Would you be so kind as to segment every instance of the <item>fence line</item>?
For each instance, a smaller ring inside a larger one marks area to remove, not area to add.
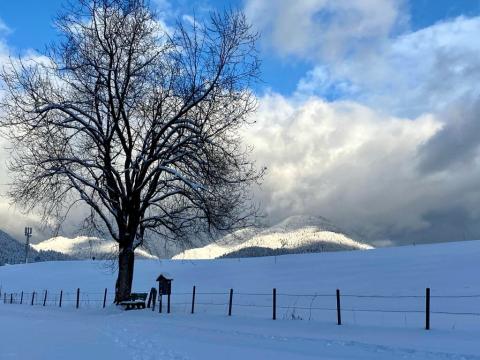
[[[480,294],[458,294],[454,295],[446,294],[431,295],[430,288],[427,288],[424,295],[414,294],[385,295],[381,294],[355,294],[351,293],[343,294],[338,289],[330,294],[324,293],[301,294],[277,292],[275,287],[270,293],[264,292],[234,292],[233,288],[223,292],[212,292],[198,291],[194,285],[191,292],[175,292],[167,296],[167,313],[179,311],[179,307],[183,307],[183,312],[193,314],[199,310],[208,313],[205,308],[217,308],[224,307],[225,315],[232,316],[234,308],[260,309],[262,314],[268,314],[267,309],[271,309],[271,319],[276,321],[278,309],[286,312],[283,318],[302,319],[295,311],[307,311],[311,320],[312,311],[325,312],[335,312],[337,325],[342,325],[342,313],[358,313],[425,314],[425,329],[430,330],[431,315],[439,315],[480,317],[480,312],[467,310],[463,311],[452,311],[444,309],[431,308],[431,300],[452,299],[475,299],[480,298]],[[108,301],[113,303],[113,293],[109,293],[106,288],[102,291],[86,292],[77,287],[76,291],[65,291],[53,292],[46,289],[38,291],[4,292],[0,296],[4,304],[18,304],[24,306],[55,306],[61,308],[67,307],[79,309],[84,308],[105,308]],[[416,307],[395,308],[390,306],[384,307],[365,306],[365,301],[374,302],[380,300],[395,300],[393,299],[405,301],[423,299],[425,303]],[[161,314],[162,310],[162,295],[156,296],[156,289],[152,287],[147,306],[154,311],[157,303]],[[326,306],[318,306],[317,301],[322,299],[327,300]],[[225,302],[216,300],[220,296],[224,296]],[[347,302],[346,306],[341,306],[342,300]],[[210,296],[210,301],[204,298]],[[173,296],[174,302],[169,298]],[[355,299],[357,303],[352,304]]]

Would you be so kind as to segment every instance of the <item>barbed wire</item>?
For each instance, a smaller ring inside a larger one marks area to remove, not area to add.
[[[227,295],[230,293],[226,292],[196,292],[196,295]],[[178,293],[172,293],[171,295],[173,296]],[[191,295],[192,295],[192,292],[186,294]]]
[[[245,304],[233,303],[234,306],[246,307],[250,307],[265,308],[272,308],[272,306],[270,305],[263,305],[249,304]]]
[[[270,296],[271,298],[272,294],[273,293],[249,293],[239,292],[235,292],[235,295],[239,295],[252,296]]]
[[[432,295],[429,297],[434,298],[480,298],[480,294],[474,294],[470,295]]]
[[[431,311],[432,314],[437,314],[454,315],[461,315],[468,316],[466,315],[475,316],[480,316],[480,313],[474,312],[456,312],[438,311]]]
[[[342,293],[340,297],[369,298],[390,298],[394,299],[401,298],[425,298],[425,295],[392,295],[370,294],[358,294]],[[336,294],[316,293],[309,294],[283,293],[277,292],[276,296],[299,297],[336,297]],[[430,298],[480,298],[480,294],[468,294],[446,295],[441,295],[431,294]],[[271,297],[272,293],[237,292],[236,292],[234,292],[234,295],[252,296],[267,296]],[[78,292],[68,292],[64,291],[60,292],[51,292],[47,290],[48,295],[56,296],[60,296],[61,292],[65,296],[76,296]],[[229,292],[196,292],[196,295],[229,295]],[[90,292],[80,291],[81,296],[104,295],[104,291],[100,292]],[[35,294],[36,295],[43,295],[46,290],[39,290],[41,291],[23,292],[24,296]],[[192,295],[192,292],[172,292],[170,296],[185,295]],[[10,293],[5,291],[1,293],[16,296],[20,296],[21,292]]]
[[[209,306],[207,305],[218,306],[226,306],[229,304],[225,303],[207,303],[197,302],[196,301],[195,306],[198,305],[205,305]]]
[[[389,299],[408,298],[425,298],[425,296],[423,295],[373,295],[347,294],[343,294],[340,296],[344,297],[363,298],[376,298]]]
[[[277,293],[277,296],[297,297],[336,297],[336,295],[334,294],[301,294],[283,293]],[[271,295],[273,294],[268,294]]]
[[[292,310],[296,309],[301,310],[318,310],[331,311],[335,311],[338,309],[334,308],[330,308],[312,307],[294,306],[277,306],[278,309],[283,309]]]

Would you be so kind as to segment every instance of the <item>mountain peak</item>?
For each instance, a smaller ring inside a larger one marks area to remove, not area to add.
[[[284,230],[287,231],[298,230],[298,229],[311,227],[316,228],[319,230],[337,232],[343,232],[329,220],[321,216],[303,215],[294,215],[289,217],[288,217],[283,220],[270,228],[269,230],[280,231]]]
[[[260,229],[247,229],[241,232],[228,235],[213,243],[200,248],[187,250],[175,256],[176,259],[208,259],[220,257],[244,257],[278,255],[293,253],[318,252],[346,250],[365,250],[373,247],[352,239],[326,218],[320,216],[294,215],[268,228]]]

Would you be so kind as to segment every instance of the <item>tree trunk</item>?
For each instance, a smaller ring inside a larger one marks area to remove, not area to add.
[[[134,267],[134,252],[130,245],[126,247],[120,247],[119,251],[118,266],[118,274],[116,283],[115,296],[115,303],[117,304],[120,302],[128,299],[131,293],[133,279]]]

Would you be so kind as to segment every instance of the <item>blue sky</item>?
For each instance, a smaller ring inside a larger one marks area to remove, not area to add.
[[[300,214],[324,216],[375,245],[384,245],[469,239],[480,239],[480,135],[480,0],[262,0],[222,1],[152,0],[167,25],[174,18],[195,13],[199,18],[209,10],[230,6],[243,9],[254,28],[262,34],[259,44],[263,81],[254,88],[259,104],[252,127],[242,130],[244,141],[255,148],[252,155],[257,163],[268,168],[264,183],[252,191],[266,214],[267,222],[275,223],[288,216]],[[0,1],[0,66],[9,54],[34,54],[57,37],[51,21],[61,8],[62,0]],[[26,219],[7,206],[9,201],[0,199],[0,219],[6,230],[19,235]],[[0,151],[0,161],[8,158],[8,152]]]
[[[15,51],[21,52],[27,49],[43,49],[46,44],[56,39],[56,33],[52,21],[62,8],[63,0],[50,0],[46,1],[28,0],[20,0],[16,1],[0,1],[0,17],[11,30],[7,38],[8,45]],[[268,48],[262,47],[262,77],[263,83],[259,85],[259,91],[270,88],[283,94],[289,94],[295,90],[298,82],[312,66],[312,62],[298,57],[284,57],[271,52]],[[447,20],[461,15],[466,16],[474,16],[480,14],[480,0],[415,0],[406,4],[409,17],[409,25],[412,30],[417,30],[431,25],[437,22]],[[169,6],[165,11],[178,14],[185,13],[192,13],[193,9],[198,12],[213,8],[219,9],[230,6],[243,9],[244,1],[191,1],[181,0],[169,2]],[[157,6],[154,0],[152,5]]]

